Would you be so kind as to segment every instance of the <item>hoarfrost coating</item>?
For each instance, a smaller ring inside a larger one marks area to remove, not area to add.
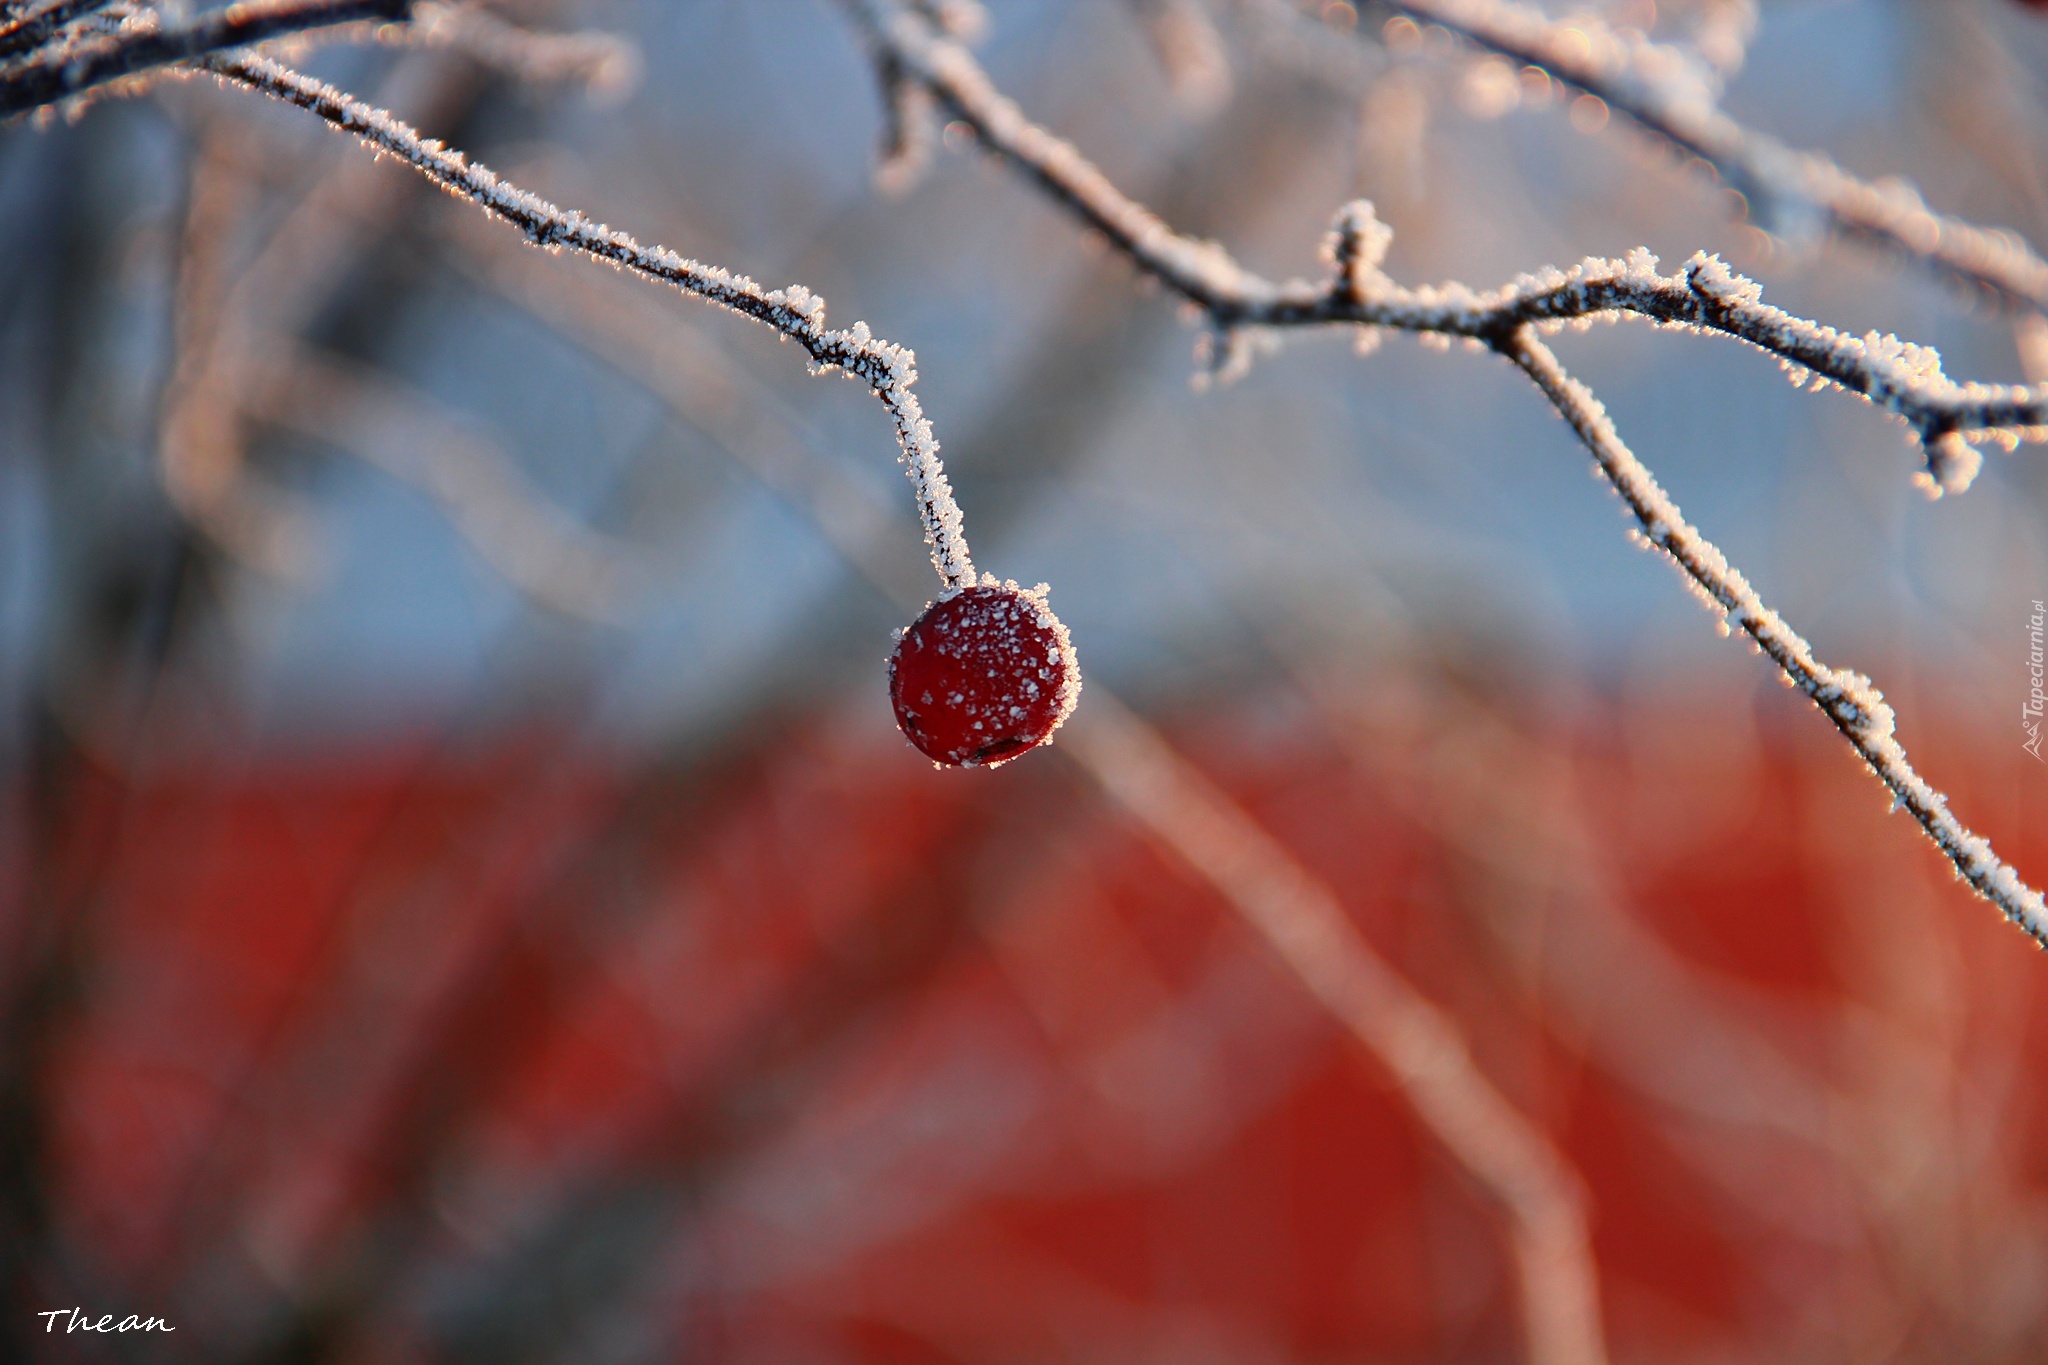
[[[975,573],[958,506],[939,457],[939,445],[912,389],[918,376],[910,350],[873,336],[865,321],[843,330],[827,329],[825,301],[800,284],[769,292],[749,278],[654,247],[504,181],[487,168],[415,130],[384,111],[274,61],[248,54],[208,58],[206,66],[220,77],[307,109],[381,153],[399,158],[445,190],[520,228],[534,244],[553,250],[568,248],[673,286],[761,322],[805,348],[818,372],[839,371],[864,381],[892,417],[935,569],[949,589],[974,583]]]
[[[914,746],[940,766],[998,766],[1049,740],[1075,708],[1082,680],[1069,631],[1050,610],[1045,584],[1029,589],[988,576],[979,584],[941,594],[897,640],[889,658],[889,692],[899,727]]]
[[[1957,383],[1943,376],[1934,350],[1873,333],[1858,339],[1763,304],[1761,287],[1703,253],[1672,277],[1659,274],[1655,255],[1640,247],[1621,260],[1586,259],[1570,270],[1546,269],[1485,293],[1458,282],[1404,290],[1377,270],[1388,236],[1363,200],[1340,209],[1324,255],[1337,274],[1329,281],[1270,283],[1241,266],[1220,244],[1185,237],[1124,193],[1073,146],[1031,122],[988,78],[970,52],[890,0],[847,0],[879,63],[923,82],[939,105],[1076,217],[1099,230],[1141,270],[1208,314],[1212,349],[1233,369],[1248,362],[1242,330],[1345,323],[1410,331],[1447,343],[1459,335],[1493,349],[1524,371],[1565,419],[1635,518],[1646,541],[1670,559],[1726,629],[1740,628],[1823,713],[1970,886],[2044,947],[2048,947],[2048,903],[1950,812],[1945,798],[1920,776],[1895,737],[1896,715],[1868,676],[1826,665],[1678,508],[1621,438],[1597,397],[1566,371],[1538,334],[1605,314],[1630,313],[1655,322],[1733,335],[1881,405],[1914,425],[1928,458],[1922,481],[1930,491],[1961,491],[1977,467],[1962,434],[1982,430],[2016,440],[2048,425],[2048,388]],[[1536,12],[1487,0],[1442,0],[1466,15]]]
[[[1618,259],[1588,257],[1570,268],[1546,267],[1487,291],[1459,282],[1406,287],[1395,284],[1378,269],[1392,234],[1364,200],[1340,208],[1321,252],[1336,273],[1328,281],[1269,281],[1241,266],[1221,244],[1182,235],[1128,196],[1069,143],[1034,124],[996,88],[967,49],[933,32],[913,14],[874,0],[856,8],[880,62],[925,84],[942,107],[1153,277],[1204,311],[1211,330],[1227,339],[1206,348],[1211,370],[1233,378],[1252,358],[1232,340],[1247,329],[1331,325],[1379,327],[1446,337],[1466,337],[1494,347],[1526,323],[1546,329],[1611,314],[1735,337],[1871,401],[1911,425],[1926,453],[1922,485],[1931,493],[1963,491],[1979,464],[1950,434],[1979,433],[2009,445],[2048,434],[2048,386],[1985,384],[1948,379],[1934,349],[1873,332],[1858,338],[1762,302],[1762,287],[1702,252],[1671,276],[1658,273],[1658,257],[1641,247]]]
[[[1616,313],[1729,334],[1779,355],[1799,383],[1814,375],[1863,395],[1911,424],[1926,455],[1919,481],[1932,493],[1965,489],[1981,463],[1967,438],[1978,435],[2010,446],[2048,430],[2048,387],[1956,383],[1943,375],[1936,353],[1883,333],[1854,338],[1763,304],[1760,287],[1700,254],[1678,276],[1662,277],[1647,250],[1522,277],[1488,294],[1457,283],[1403,290],[1378,270],[1387,235],[1362,201],[1339,215],[1330,281],[1270,283],[1241,267],[1221,244],[1184,237],[1120,190],[1071,145],[1032,123],[952,37],[964,31],[957,6],[845,0],[867,35],[888,89],[911,82],[1152,276],[1207,312],[1220,374],[1226,379],[1250,363],[1254,336],[1284,326],[1347,324],[1366,330],[1389,327],[1491,348],[1522,368],[1566,418],[1654,544],[1683,570],[1694,589],[1739,625],[1828,716],[1972,886],[2048,945],[2044,902],[1949,813],[1945,800],[1915,773],[1893,735],[1893,714],[1866,677],[1824,665],[1678,511],[1618,436],[1593,395],[1563,370],[1538,333]],[[370,18],[408,19],[411,0],[275,0],[187,16],[180,6],[123,7],[112,29],[95,22],[87,6],[62,5],[0,24],[0,50],[24,53],[0,79],[0,115],[51,105],[103,85],[196,60],[225,79],[299,105],[518,227],[538,246],[572,248],[756,318],[804,347],[816,365],[862,378],[892,415],[936,569],[950,591],[977,581],[935,439],[913,393],[914,359],[866,329],[827,330],[822,303],[804,289],[765,291],[751,280],[640,243],[517,188],[375,108],[271,61],[222,49]],[[1833,231],[1887,243],[2012,303],[2037,306],[2048,299],[2048,266],[2015,238],[1935,215],[1909,186],[1868,184],[1741,128],[1718,110],[1718,77],[1711,63],[1687,68],[1676,51],[1589,19],[1560,25],[1515,0],[1389,0],[1390,7],[1551,71],[1712,165],[1763,205],[1790,185]],[[897,115],[917,117],[916,101],[896,101]]]
[[[2013,232],[1985,228],[1933,210],[1915,187],[1894,178],[1873,182],[1857,178],[1823,155],[1796,149],[1741,124],[1720,107],[1721,75],[1739,61],[1756,16],[1753,0],[1735,0],[1719,25],[1702,34],[1697,54],[1614,25],[1582,9],[1558,20],[1518,0],[1383,0],[1387,8],[1418,23],[1434,25],[1486,51],[1541,69],[1570,87],[1592,95],[1674,150],[1701,161],[1742,196],[1751,213],[1771,230],[1796,237],[1823,231],[1905,256],[1979,296],[2020,311],[2048,310],[2048,264]]]
[[[269,3],[239,3],[188,17],[186,4],[126,7],[106,16],[92,13],[104,6],[60,3],[0,26],[0,56],[22,53],[0,77],[0,118],[47,106],[127,77],[267,39],[370,20],[401,21],[409,18],[412,0],[273,0]]]

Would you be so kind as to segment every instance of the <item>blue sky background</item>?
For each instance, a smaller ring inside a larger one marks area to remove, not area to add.
[[[1052,588],[1090,674],[1136,694],[1193,690],[1252,671],[1274,637],[1374,653],[1393,618],[1564,660],[1609,679],[1691,668],[1741,689],[1769,683],[1658,563],[1628,544],[1617,504],[1534,390],[1497,360],[1394,340],[1362,359],[1341,338],[1295,337],[1231,389],[1190,392],[1192,331],[1023,184],[953,152],[907,197],[883,198],[869,182],[878,115],[873,79],[847,24],[820,0],[620,3],[578,11],[641,45],[648,75],[626,104],[602,108],[575,94],[494,95],[465,129],[464,146],[534,189],[650,239],[776,284],[800,281],[919,354],[921,393],[950,456],[981,567]],[[402,272],[401,302],[347,344],[497,446],[554,505],[633,546],[652,573],[620,624],[588,624],[532,605],[468,545],[431,498],[379,468],[304,437],[259,436],[258,466],[313,509],[322,568],[298,584],[230,571],[220,597],[212,679],[270,736],[300,740],[575,699],[594,736],[654,744],[709,723],[790,668],[849,700],[849,724],[887,726],[879,662],[901,613],[875,592],[843,590],[847,566],[811,521],[643,387],[455,268],[466,206],[437,202],[360,269]],[[1846,246],[1793,242],[1762,258],[1712,186],[1622,131],[1575,133],[1560,105],[1482,121],[1459,109],[1455,59],[1414,68],[1429,111],[1411,184],[1363,154],[1359,94],[1312,91],[1243,187],[1204,170],[1229,126],[1264,120],[1307,76],[1237,68],[1239,98],[1205,123],[1176,108],[1129,7],[1099,0],[995,2],[983,59],[1009,92],[1143,199],[1174,190],[1209,216],[1192,223],[1270,274],[1305,273],[1334,206],[1365,193],[1395,229],[1395,276],[1493,284],[1520,270],[1648,245],[1671,263],[1706,248],[1765,280],[1768,299],[1849,329],[1876,328],[1939,346],[1955,377],[2018,378],[2011,327],[1915,272]],[[1794,391],[1770,361],[1728,342],[1620,325],[1558,341],[1686,511],[1819,646],[1951,708],[2002,707],[2016,685],[2027,604],[2048,592],[2039,450],[1996,456],[1969,495],[1930,504],[1908,485],[1913,457],[1900,431],[1855,398]],[[1907,174],[1938,207],[2043,237],[2042,164],[2048,22],[2003,5],[1968,5],[2003,65],[1949,39],[1946,6],[1902,0],[1771,2],[1728,105],[1753,125],[1868,174]],[[253,96],[181,87],[169,109],[108,104],[74,128],[0,135],[0,204],[35,205],[63,178],[90,174],[129,270],[105,302],[117,360],[91,440],[105,498],[88,515],[148,519],[154,383],[162,382],[184,108],[226,109]],[[0,397],[0,660],[13,689],[61,663],[78,493],[52,462],[84,458],[35,415],[36,341],[15,328]],[[660,305],[719,349],[788,432],[901,523],[891,555],[922,559],[887,422],[855,385],[816,379],[760,329],[677,296]],[[1108,399],[1030,388],[1024,378],[1057,361],[1079,310],[1128,336]],[[1090,403],[1044,481],[1022,476],[1041,453],[1005,450],[1005,413]],[[309,165],[361,153],[289,109],[245,112]],[[868,658],[793,649],[829,602],[874,639]],[[330,52],[318,70],[372,89],[391,55]],[[7,212],[12,250],[35,244],[36,225]]]

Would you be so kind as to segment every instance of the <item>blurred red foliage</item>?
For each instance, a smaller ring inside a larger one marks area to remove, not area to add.
[[[16,1070],[31,1103],[11,1180],[31,1183],[25,1306],[159,1314],[179,1327],[160,1359],[610,1359],[956,1361],[1063,1358],[1497,1360],[1518,1355],[1510,1266],[1493,1212],[1415,1123],[1400,1093],[1307,1000],[1217,898],[1148,845],[1067,766],[1045,758],[991,774],[935,772],[912,754],[784,716],[712,753],[634,769],[551,732],[474,743],[424,739],[342,759],[266,759],[125,779],[73,756],[13,924]],[[2043,964],[2021,937],[1995,924],[1804,714],[1766,715],[1770,740],[1696,766],[1645,765],[1612,724],[1526,734],[1482,708],[1441,712],[1365,750],[1304,708],[1263,702],[1183,726],[1193,757],[1340,894],[1379,949],[1460,1020],[1489,1075],[1558,1139],[1586,1183],[1616,1359],[1685,1359],[1764,1348],[1766,1357],[2028,1359],[2041,1348]],[[2048,833],[1993,791],[2010,768],[1981,736],[1945,734],[1916,749],[2022,867],[2048,867]],[[1686,1047],[1761,1046],[1790,1091],[1744,1060],[1718,1072]],[[1588,828],[1637,832],[1586,851],[1544,823],[1573,808]],[[72,1337],[17,1336],[38,1357],[100,1359]]]

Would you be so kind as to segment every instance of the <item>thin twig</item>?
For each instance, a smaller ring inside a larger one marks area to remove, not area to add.
[[[1740,628],[1831,721],[1893,794],[1896,807],[1908,810],[1971,887],[2044,945],[2048,947],[2048,904],[1993,853],[1988,841],[1968,831],[1949,810],[1945,798],[1918,775],[1895,737],[1895,714],[1868,677],[1819,662],[1808,643],[1771,610],[1719,550],[1684,519],[1678,507],[1621,440],[1605,410],[1587,387],[1569,375],[1531,329],[1524,328],[1503,341],[1499,349],[1531,378],[1567,420],[1638,521],[1646,538],[1666,555],[1725,615],[1729,628]]]
[[[1823,712],[1972,887],[2044,946],[2048,946],[2048,903],[1949,812],[1945,799],[1916,773],[1894,736],[1895,715],[1866,676],[1820,663],[1809,644],[1763,603],[1744,577],[1691,525],[1624,443],[1591,392],[1568,375],[1536,334],[1540,326],[1617,309],[1739,336],[1857,390],[1922,424],[1932,479],[1952,489],[1967,483],[1969,452],[1956,434],[1981,418],[2032,421],[2047,394],[1998,386],[1957,386],[1942,377],[1933,351],[1878,337],[1858,342],[1760,304],[1757,288],[1710,258],[1698,258],[1682,279],[1659,277],[1648,253],[1534,277],[1486,295],[1459,284],[1410,291],[1391,284],[1379,269],[1389,235],[1361,202],[1340,213],[1328,254],[1336,270],[1330,282],[1271,285],[1240,266],[1221,245],[1183,237],[1123,193],[1072,146],[1034,124],[995,87],[970,54],[884,0],[848,0],[872,46],[888,52],[993,151],[1022,169],[1056,201],[1105,234],[1139,269],[1206,311],[1219,331],[1251,323],[1271,327],[1353,322],[1469,339],[1497,350],[1523,370],[1562,413],[1640,522],[1646,542],[1665,553],[1724,618],[1725,629],[1742,629]]]
[[[293,497],[251,468],[245,446],[242,404],[256,395],[281,343],[289,348],[362,250],[367,229],[386,219],[416,182],[337,145],[341,160],[331,174],[315,174],[251,259],[235,257],[243,206],[230,205],[286,156],[282,149],[265,146],[249,125],[206,114],[199,122],[201,148],[194,159],[190,196],[192,216],[180,278],[176,363],[164,390],[158,453],[165,492],[180,512],[233,558],[268,571],[298,577],[314,558],[315,528]],[[377,104],[434,122],[444,121],[464,88],[447,63],[428,61],[398,64],[378,85]]]
[[[948,590],[976,582],[959,510],[938,455],[939,447],[913,389],[917,376],[912,351],[873,336],[864,321],[843,330],[826,329],[824,301],[801,285],[769,292],[749,278],[685,258],[664,248],[643,246],[635,239],[517,187],[376,108],[266,58],[240,55],[211,57],[206,66],[223,78],[304,108],[383,153],[397,157],[448,192],[521,229],[533,243],[551,250],[571,249],[675,287],[763,323],[804,348],[821,372],[838,370],[865,382],[893,419],[933,562]]]
[[[124,77],[290,33],[367,19],[405,20],[412,0],[252,0],[200,15],[173,27],[163,27],[161,13],[151,12],[146,23],[115,34],[91,37],[77,44],[61,43],[35,53],[33,61],[0,76],[0,118],[44,106]]]
[[[1200,118],[1213,114],[1227,102],[1232,94],[1233,78],[1225,45],[1201,0],[1130,0],[1151,44],[1175,100],[1189,114]]]
[[[1689,32],[1686,42],[1718,76],[1725,79],[1737,73],[1744,63],[1760,19],[1759,0],[1696,0],[1685,26]]]
[[[1332,257],[1371,256],[1327,281],[1269,281],[1242,267],[1220,244],[1184,237],[1119,189],[1070,144],[1039,127],[997,89],[965,47],[940,37],[902,10],[862,0],[854,8],[878,53],[926,85],[951,117],[968,126],[986,147],[1022,170],[1149,274],[1204,310],[1213,329],[1356,325],[1471,339],[1492,345],[1525,324],[1558,325],[1605,315],[1637,316],[1657,323],[1717,332],[1746,342],[1789,362],[1798,381],[1814,373],[1902,417],[1922,440],[1939,489],[1958,492],[1977,463],[1951,436],[1982,431],[2015,439],[2048,425],[2048,388],[1953,381],[1941,372],[1938,352],[1882,333],[1855,337],[1762,303],[1761,287],[1703,253],[1673,275],[1658,274],[1656,257],[1641,249],[1624,259],[1589,258],[1566,270],[1547,268],[1486,291],[1456,282],[1412,288],[1396,285],[1377,270],[1388,237],[1363,201],[1340,212],[1329,246]]]
[[[1540,68],[1567,86],[1594,96],[1654,137],[1683,153],[1696,156],[1736,190],[1765,225],[1781,231],[1813,227],[1896,253],[2010,309],[2048,310],[2048,265],[2012,232],[1984,228],[1932,210],[1916,188],[1896,178],[1875,183],[1856,177],[1825,156],[1792,148],[1731,118],[1719,105],[1719,79],[1682,50],[1612,27],[1582,10],[1560,21],[1515,0],[1380,0],[1385,7],[1422,24],[1436,25],[1484,50]]]
[[[262,349],[247,318],[253,300],[276,301],[280,272],[270,268],[282,244],[302,249],[305,235],[278,235],[251,266],[236,252],[253,185],[244,168],[235,164],[228,148],[241,146],[242,132],[210,117],[197,123],[187,191],[187,212],[176,285],[174,361],[161,394],[158,427],[158,473],[165,496],[188,524],[233,558],[287,579],[303,579],[320,560],[317,525],[296,496],[247,469],[240,404],[254,356]],[[284,225],[327,206],[324,195],[317,192],[304,200]],[[282,276],[302,284],[307,275]]]
[[[1550,1143],[1479,1071],[1453,1019],[1419,993],[1360,936],[1331,893],[1227,795],[1176,754],[1158,732],[1096,684],[1054,748],[1079,764],[1164,845],[1218,889],[1334,1016],[1391,1073],[1420,1122],[1504,1209],[1512,1225],[1526,1335],[1539,1365],[1594,1365],[1603,1360],[1596,1279],[1577,1177]],[[537,315],[651,389],[681,420],[714,436],[722,450],[806,516],[848,565],[907,610],[918,603],[883,547],[886,514],[805,443],[750,403],[736,424],[718,358],[676,318],[581,299],[554,276],[528,270],[515,279],[502,252],[468,258]],[[655,364],[650,357],[678,354],[691,358],[684,366]]]
[[[0,57],[10,57],[41,46],[67,25],[78,19],[106,6],[110,0],[57,0],[32,13],[24,13],[0,26]]]
[[[895,601],[914,611],[924,599],[923,571],[891,548],[900,529],[893,500],[817,453],[771,391],[700,329],[643,289],[602,288],[603,280],[561,272],[482,223],[456,223],[451,238],[453,263],[472,283],[528,314],[655,398],[676,420],[705,437],[799,515],[813,523],[836,553]]]

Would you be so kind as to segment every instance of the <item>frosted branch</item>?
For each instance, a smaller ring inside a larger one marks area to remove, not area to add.
[[[941,464],[938,443],[912,389],[917,377],[913,353],[873,335],[863,321],[841,331],[825,327],[825,302],[801,285],[770,291],[748,278],[653,247],[501,180],[496,174],[376,108],[266,58],[243,55],[211,57],[206,65],[220,77],[304,108],[384,154],[398,158],[444,190],[519,228],[534,244],[550,250],[570,249],[679,289],[760,322],[804,348],[820,372],[839,371],[865,382],[892,417],[935,568],[949,588],[973,583],[975,577],[959,511]]]
[[[251,0],[166,26],[161,10],[147,9],[112,33],[87,33],[35,49],[24,63],[0,74],[0,118],[48,105],[124,77],[308,29],[372,19],[405,20],[411,8],[411,0]]]
[[[677,421],[705,436],[744,471],[814,525],[833,550],[907,610],[915,613],[929,597],[920,571],[891,550],[900,530],[895,504],[815,450],[798,425],[782,414],[775,396],[694,323],[639,289],[600,289],[602,278],[558,271],[480,222],[453,227],[454,264],[475,284],[525,312],[655,398]]]
[[[1486,51],[1542,69],[1566,85],[1597,98],[1657,139],[1705,162],[1739,193],[1764,225],[1793,235],[1815,228],[1889,250],[1925,265],[1940,276],[2013,309],[2048,310],[2048,265],[2014,232],[1988,229],[1933,211],[1916,188],[1901,180],[1866,181],[1849,173],[1825,156],[1793,148],[1737,122],[1719,107],[1719,71],[1704,66],[1687,52],[1580,13],[1558,21],[1517,0],[1382,0],[1384,6],[1419,23],[1437,25]],[[1735,5],[1716,48],[1705,53],[1718,64],[1738,55],[1752,14]]]
[[[1362,202],[1342,210],[1329,258],[1339,271],[1330,282],[1268,281],[1240,266],[1221,245],[1180,235],[1122,191],[1070,144],[1034,124],[995,87],[969,52],[891,6],[869,3],[857,9],[876,49],[926,85],[950,116],[969,126],[987,148],[1020,168],[1141,268],[1208,313],[1212,330],[1223,335],[1245,328],[1362,325],[1476,340],[1492,346],[1527,323],[1546,327],[1616,314],[1729,335],[1780,357],[1801,381],[1812,373],[1865,397],[1908,422],[1928,450],[1929,482],[1938,491],[1961,491],[1975,459],[1958,460],[1950,433],[1984,432],[2014,443],[2048,425],[2048,388],[1952,381],[1942,373],[1937,351],[1874,332],[1858,338],[1765,304],[1760,286],[1732,271],[1716,257],[1697,254],[1675,275],[1658,274],[1656,257],[1640,250],[1623,259],[1587,259],[1569,269],[1547,268],[1488,291],[1455,282],[1411,288],[1395,285],[1376,269],[1389,235]],[[1371,246],[1363,271],[1346,252],[1353,237]]]
[[[1509,1222],[1525,1334],[1537,1365],[1599,1365],[1605,1358],[1598,1307],[1598,1282],[1577,1175],[1547,1137],[1498,1090],[1473,1059],[1456,1020],[1425,997],[1359,933],[1331,891],[1229,797],[1097,683],[1054,749],[1080,765],[1153,836],[1213,886],[1342,1027],[1385,1067],[1422,1125],[1498,1204]],[[658,396],[680,419],[708,433],[733,460],[800,511],[849,565],[906,610],[918,607],[922,593],[902,581],[882,544],[891,531],[885,511],[806,442],[768,415],[769,405],[731,401],[745,378],[679,318],[622,299],[595,300],[558,273],[521,267],[510,253],[476,238],[463,258],[487,283]],[[662,365],[651,358],[678,353],[690,363]]]
[[[1927,445],[1930,483],[1953,488],[1965,485],[1975,455],[1962,442],[1962,432],[2039,427],[2048,409],[2048,390],[1950,382],[1941,374],[1936,353],[1887,336],[1856,339],[1761,304],[1761,290],[1712,257],[1697,256],[1679,276],[1661,276],[1647,250],[1620,261],[1587,260],[1570,271],[1548,270],[1485,293],[1457,283],[1410,290],[1394,285],[1377,269],[1387,239],[1364,205],[1342,212],[1324,253],[1338,273],[1330,281],[1270,283],[1242,267],[1220,244],[1184,237],[1120,190],[1073,146],[1034,124],[995,87],[969,53],[884,0],[850,0],[874,47],[889,52],[993,152],[1021,169],[1055,201],[1104,235],[1142,271],[1208,313],[1213,336],[1241,337],[1243,328],[1351,324],[1465,339],[1501,352],[1525,372],[1563,414],[1640,523],[1648,543],[1665,552],[1723,616],[1726,629],[1741,629],[1829,719],[1973,889],[2048,948],[2048,904],[1949,812],[1945,799],[1918,775],[1893,735],[1895,716],[1869,678],[1822,664],[1804,640],[1762,602],[1743,576],[1691,526],[1619,436],[1595,397],[1564,371],[1537,332],[1611,313],[1734,335],[1871,399],[1913,423]],[[1491,0],[1469,0],[1468,8],[1494,8]]]
[[[297,496],[252,472],[246,460],[242,400],[254,388],[253,371],[275,344],[248,323],[256,299],[271,308],[314,272],[290,269],[306,265],[307,247],[331,241],[338,218],[324,215],[333,179],[302,200],[255,261],[245,265],[234,255],[240,221],[248,207],[249,177],[231,161],[230,145],[242,149],[237,133],[209,121],[191,166],[175,299],[176,360],[162,392],[158,429],[158,472],[165,496],[187,523],[234,559],[287,579],[302,579],[319,570],[324,559],[317,523]]]
[[[0,24],[0,59],[36,49],[75,21],[107,6],[110,0],[55,0],[33,11],[24,6],[22,12]]]
[[[1763,602],[1742,574],[1683,517],[1677,505],[1622,440],[1601,403],[1586,386],[1570,376],[1530,327],[1508,336],[1499,349],[1539,386],[1592,454],[1600,470],[1634,515],[1648,544],[1663,552],[1724,616],[1725,627],[1745,633],[1828,718],[1893,794],[1895,809],[1907,809],[1971,887],[2048,948],[2048,904],[1993,852],[1988,841],[1970,832],[1951,813],[1944,797],[1916,773],[1895,736],[1896,715],[1868,676],[1830,667],[1816,658],[1809,643]]]
[[[908,0],[914,9],[940,31],[952,37],[968,41],[977,40],[986,29],[988,17],[981,0]]]
[[[1689,43],[1717,74],[1726,77],[1740,71],[1760,18],[1758,0],[1702,0],[1688,17]]]

